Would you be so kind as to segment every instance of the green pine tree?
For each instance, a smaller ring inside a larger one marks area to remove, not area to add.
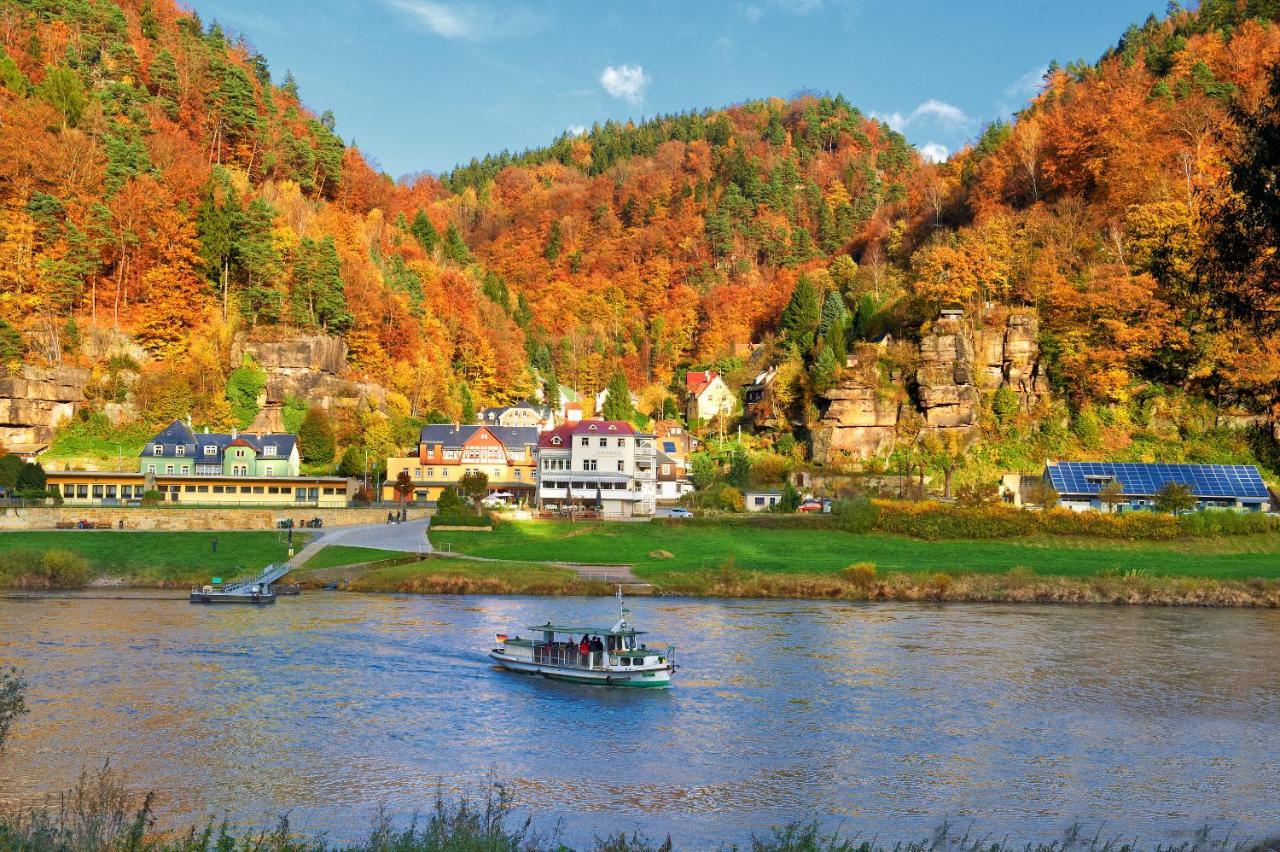
[[[429,218],[423,210],[419,209],[415,215],[409,229],[410,233],[423,251],[430,255],[440,246],[440,236]]]
[[[629,421],[634,414],[630,398],[630,390],[625,376],[621,371],[617,371],[613,375],[607,387],[607,394],[602,409],[602,416],[607,420]]]

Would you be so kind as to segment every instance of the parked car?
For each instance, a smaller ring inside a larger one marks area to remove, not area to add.
[[[805,501],[798,507],[797,511],[806,513],[815,512],[831,512],[831,501],[827,499],[810,499]]]
[[[675,518],[690,518],[694,516],[690,510],[682,507],[676,507],[669,510],[668,517]]]

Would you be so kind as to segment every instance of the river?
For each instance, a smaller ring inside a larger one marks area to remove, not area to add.
[[[388,596],[310,593],[267,609],[193,607],[166,594],[140,599],[0,599],[0,665],[18,665],[30,683],[30,714],[19,721],[0,760],[0,806],[28,802],[69,785],[80,771],[110,759],[137,789],[156,789],[164,822],[173,824],[211,814],[256,824],[289,810],[294,826],[348,840],[362,836],[379,804],[399,817],[428,808],[437,789],[476,792],[489,776],[505,784],[544,829],[560,819],[568,843],[620,828],[672,836],[687,849],[766,832],[771,824],[810,818],[883,838],[920,837],[944,820],[1022,839],[1050,839],[1071,823],[1105,824],[1104,834],[1179,841],[1207,822],[1257,837],[1280,825],[1280,613],[1265,611],[664,599],[632,599],[633,620],[677,646],[677,686],[669,691],[619,690],[561,684],[495,670],[484,656],[495,631],[548,620],[611,622],[612,599]]]

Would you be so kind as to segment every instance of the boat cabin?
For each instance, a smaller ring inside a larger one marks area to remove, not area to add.
[[[534,663],[544,665],[597,670],[625,670],[666,661],[662,651],[645,646],[639,637],[646,632],[616,625],[612,627],[583,625],[557,625],[549,623],[527,627],[538,639],[507,638],[504,643],[508,648],[513,649],[523,645],[528,648]],[[588,650],[583,653],[584,641]]]

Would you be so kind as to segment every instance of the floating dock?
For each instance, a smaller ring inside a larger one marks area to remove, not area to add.
[[[288,573],[290,566],[284,563],[268,565],[259,575],[251,579],[234,581],[226,584],[215,583],[192,589],[189,601],[193,604],[234,604],[267,605],[276,603],[277,594],[272,584]]]

